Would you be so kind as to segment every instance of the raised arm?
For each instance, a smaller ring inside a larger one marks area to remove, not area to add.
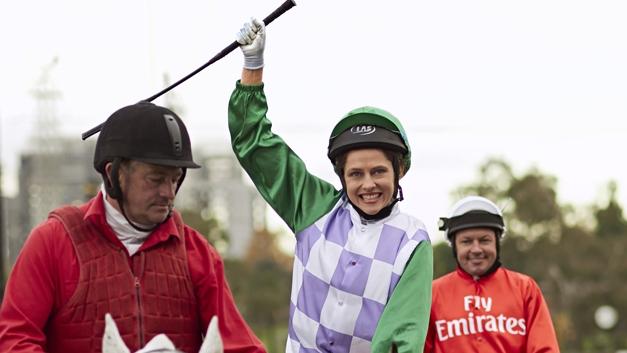
[[[341,194],[329,183],[316,177],[308,172],[304,163],[290,148],[283,139],[271,131],[272,124],[266,117],[268,107],[263,88],[263,52],[265,40],[265,29],[262,22],[253,19],[242,28],[237,37],[244,55],[244,66],[241,79],[230,99],[228,116],[232,147],[240,163],[249,175],[263,197],[282,218],[293,231],[298,232],[310,225],[331,209],[339,199]]]
[[[240,81],[242,85],[260,85],[262,84],[263,72],[263,68],[255,69],[254,70],[243,68],[242,73],[241,79]]]

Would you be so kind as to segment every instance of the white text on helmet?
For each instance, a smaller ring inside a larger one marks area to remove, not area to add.
[[[353,126],[350,131],[354,134],[364,135],[368,135],[373,133],[376,131],[376,127],[371,125],[361,125],[357,126]]]

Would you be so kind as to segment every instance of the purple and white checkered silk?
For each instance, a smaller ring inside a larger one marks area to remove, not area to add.
[[[355,210],[345,200],[340,200],[333,210],[312,225],[296,235],[297,242],[293,273],[288,338],[286,348],[287,353],[312,353],[321,352],[344,353],[369,353],[372,338],[385,306],[414,250],[421,241],[429,240],[423,222],[399,212],[397,204],[388,218],[377,222],[363,222]]]

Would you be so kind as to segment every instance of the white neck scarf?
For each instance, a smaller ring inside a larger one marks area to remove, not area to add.
[[[105,207],[106,220],[118,238],[126,248],[130,256],[136,253],[137,251],[146,239],[151,233],[151,231],[139,231],[131,226],[122,213],[115,209],[113,205],[110,204],[106,197],[106,192],[103,184],[101,188]]]

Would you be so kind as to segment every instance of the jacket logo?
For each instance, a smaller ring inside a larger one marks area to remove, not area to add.
[[[371,125],[360,125],[356,126],[351,127],[351,133],[364,136],[367,135],[374,133],[376,131],[376,127]]]
[[[471,335],[480,334],[484,332],[489,332],[497,334],[503,334],[527,336],[527,324],[525,318],[511,317],[491,312],[493,308],[493,301],[491,297],[469,296],[464,296],[463,301],[464,309],[467,313],[465,317],[453,318],[445,320],[439,320],[435,321],[435,327],[439,341],[445,341],[452,338]]]

